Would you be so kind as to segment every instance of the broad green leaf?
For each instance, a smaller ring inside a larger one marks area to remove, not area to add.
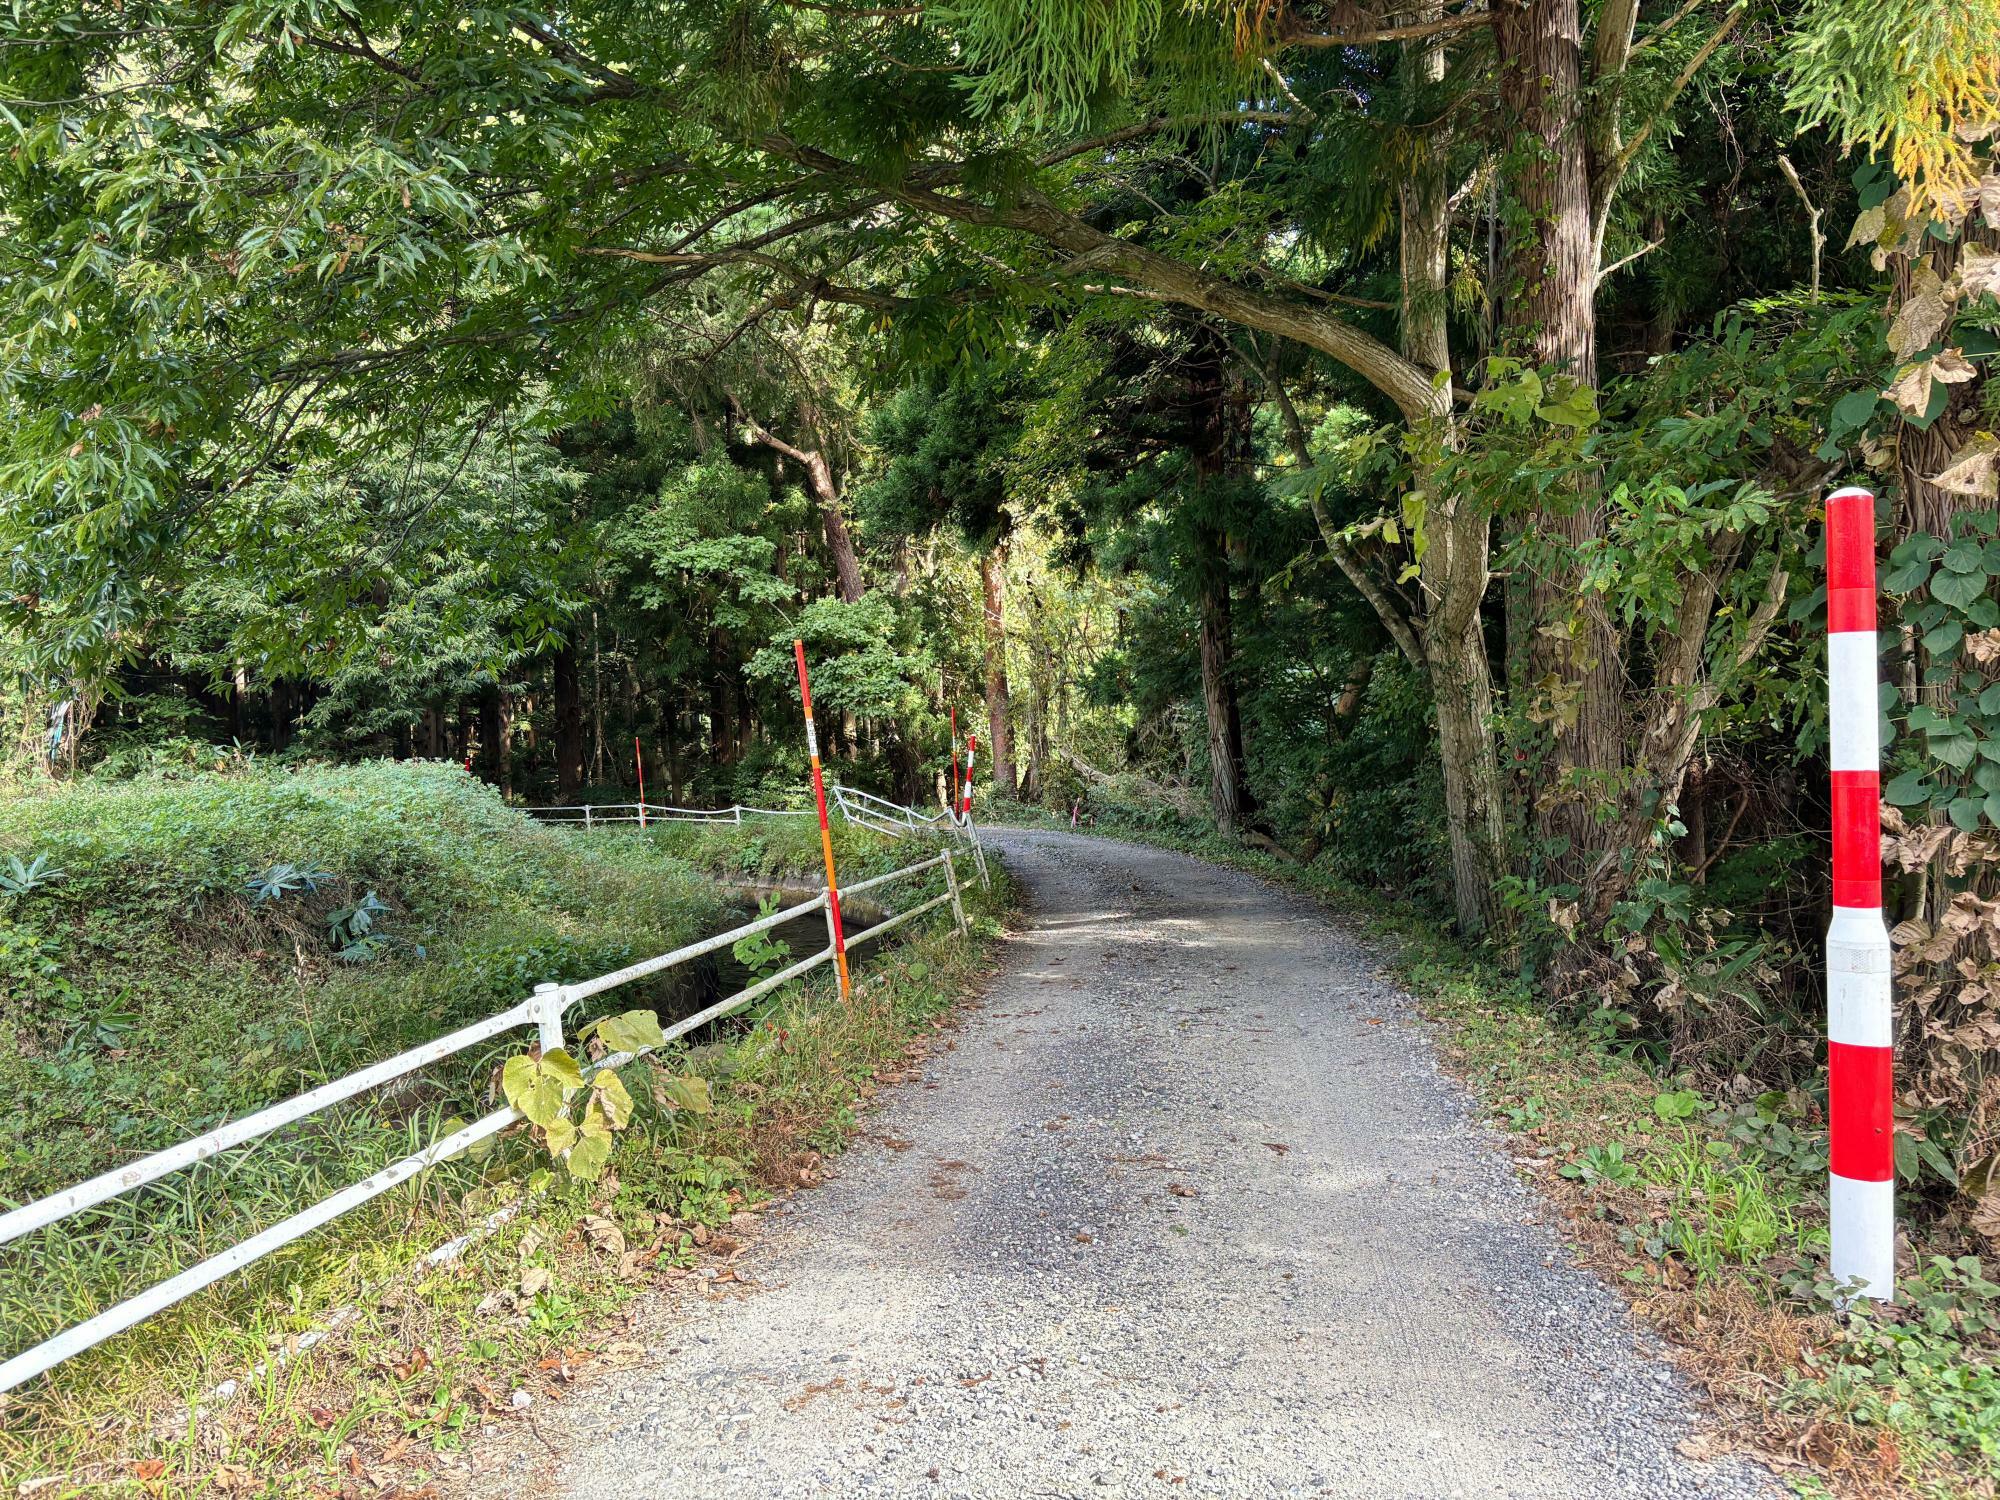
[[[613,1130],[623,1129],[631,1119],[633,1104],[630,1094],[616,1072],[606,1068],[592,1079],[593,1102],[601,1111]]]
[[[1977,541],[1963,540],[1949,546],[1942,559],[1944,567],[1953,573],[1968,574],[1984,572],[1984,560],[1983,549]]]
[[[1938,601],[1955,608],[1964,609],[1985,592],[1987,579],[1984,573],[1959,572],[1940,570],[1930,581],[1930,591]]]
[[[655,1089],[656,1097],[667,1107],[701,1115],[710,1113],[712,1106],[709,1087],[706,1079],[696,1075],[664,1076],[656,1078]]]
[[[588,1181],[595,1181],[602,1176],[609,1159],[612,1143],[608,1135],[602,1136],[585,1134],[572,1145],[563,1159],[566,1167],[572,1176]]]
[[[1873,415],[1879,403],[1879,395],[1871,388],[1850,393],[1834,404],[1832,415],[1832,430],[1835,438],[1865,425]]]
[[[632,1010],[621,1014],[604,1018],[596,1026],[597,1035],[616,1053],[636,1053],[663,1045],[664,1037],[657,1013],[649,1010]]]
[[[1934,731],[1927,735],[1927,747],[1932,756],[1946,764],[1961,770],[1970,765],[1978,753],[1977,743],[1972,736],[1961,732],[1946,733]]]
[[[1958,621],[1949,620],[1925,634],[1923,638],[1923,646],[1930,653],[1937,655],[1956,648],[1964,636],[1964,628]]]
[[[509,1059],[502,1071],[502,1093],[516,1109],[534,1125],[546,1127],[560,1114],[564,1098],[562,1084],[532,1057],[521,1055]]]
[[[1947,807],[1947,815],[1955,827],[1965,832],[1973,832],[1979,827],[1986,798],[1962,797],[1953,800]]]
[[[567,1090],[581,1087],[583,1080],[581,1070],[575,1059],[565,1049],[557,1048],[544,1053],[541,1059],[541,1069]]]
[[[1892,779],[1883,790],[1882,794],[1885,801],[1894,806],[1902,807],[1920,805],[1930,801],[1933,794],[1931,787],[1925,782],[1922,771],[1911,769]]]

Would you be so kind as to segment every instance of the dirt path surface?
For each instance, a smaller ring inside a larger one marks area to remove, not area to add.
[[[477,1494],[627,1497],[1312,1495],[1358,1500],[1775,1495],[1760,1470],[1684,1460],[1675,1446],[1694,1430],[1690,1397],[1669,1368],[1646,1355],[1620,1302],[1570,1261],[1456,1086],[1440,1074],[1414,1013],[1359,942],[1305,904],[1250,878],[1170,853],[1068,835],[996,831],[1032,909],[984,1003],[917,1081],[893,1089],[833,1181],[776,1214],[743,1264],[755,1285],[740,1294],[659,1298],[640,1320],[647,1361],[577,1383],[564,1403],[536,1407],[539,1443],[516,1433],[476,1451]]]

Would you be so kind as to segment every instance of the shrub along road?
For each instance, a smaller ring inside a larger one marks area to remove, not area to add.
[[[475,1490],[496,1497],[541,1488],[579,1497],[853,1494],[1096,1496],[1123,1493],[1417,1497],[1749,1496],[1776,1493],[1760,1470],[1681,1457],[1697,1417],[1671,1368],[1649,1355],[1618,1299],[1572,1263],[1457,1086],[1440,1073],[1414,1011],[1359,942],[1305,903],[1246,876],[1163,851],[1060,833],[995,832],[1028,895],[1031,917],[981,1006],[916,1081],[891,1091],[833,1182],[776,1212],[739,1266],[748,1280],[657,1303],[641,1319],[644,1362],[578,1383],[562,1404],[535,1409],[538,1442],[510,1433],[474,1455]]]

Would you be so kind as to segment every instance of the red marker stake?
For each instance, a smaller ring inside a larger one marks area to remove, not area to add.
[[[804,711],[806,735],[821,833],[827,886],[828,907],[835,951],[840,993],[843,1000],[850,998],[851,989],[841,916],[826,796],[814,722],[805,654],[802,640],[795,639],[795,654]]]
[[[968,745],[961,805],[961,821],[969,820],[970,806],[973,793],[973,773],[976,756],[976,735],[970,735],[968,739]]]
[[[1893,1021],[1890,945],[1881,906],[1875,497],[1863,488],[1837,490],[1827,499],[1828,665],[1833,864],[1833,913],[1827,940],[1828,1048],[1830,1139],[1830,1270],[1837,1281],[1859,1285],[1862,1296],[1888,1300],[1894,1290]]]
[[[635,736],[635,764],[637,768],[639,805],[638,814],[639,827],[643,831],[646,826],[646,810],[644,792],[643,755],[639,736]]]

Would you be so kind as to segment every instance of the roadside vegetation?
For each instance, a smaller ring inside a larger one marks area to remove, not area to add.
[[[0,899],[9,977],[0,1052],[5,1205],[26,1201],[516,1003],[539,981],[587,978],[741,921],[756,905],[739,882],[819,883],[819,831],[811,818],[716,830],[581,833],[538,827],[456,766],[382,764],[294,771],[259,769],[99,784],[7,800],[0,866],[38,871]],[[818,1161],[848,1139],[874,1082],[975,983],[1008,898],[999,871],[991,893],[968,881],[969,945],[943,919],[855,960],[856,1000],[843,1007],[818,972],[644,1063],[625,1066],[632,1115],[594,1183],[559,1169],[519,1131],[430,1172],[9,1397],[0,1431],[0,1473],[32,1494],[329,1493],[367,1471],[418,1489],[478,1423],[511,1411],[512,1390],[540,1386],[551,1351],[572,1363],[605,1346],[610,1315],[638,1290],[730,1248],[732,1217],[815,1179]],[[0,1317],[9,1354],[299,1209],[497,1105],[500,1064],[526,1045],[524,1031],[0,1249]],[[697,966],[604,997],[609,1014],[644,1007],[669,1020],[786,961],[770,940],[741,945],[720,975]],[[921,858],[925,847],[842,827],[836,845],[852,880]],[[497,1235],[434,1270],[421,1257],[508,1214]]]

